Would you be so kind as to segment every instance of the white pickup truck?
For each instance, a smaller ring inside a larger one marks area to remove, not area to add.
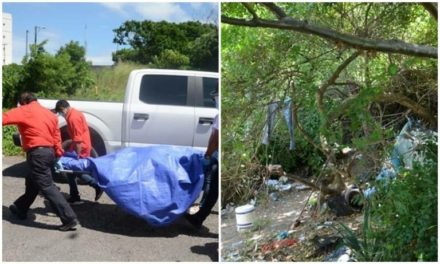
[[[175,70],[144,69],[131,71],[127,82],[124,102],[78,101],[68,101],[70,106],[84,113],[90,129],[93,151],[96,155],[101,156],[123,147],[159,144],[191,146],[203,149],[206,148],[211,130],[211,126],[218,111],[210,93],[218,88],[218,73]],[[69,138],[64,118],[59,118],[62,141],[66,142]],[[38,99],[39,103],[50,109],[54,109],[57,100]]]

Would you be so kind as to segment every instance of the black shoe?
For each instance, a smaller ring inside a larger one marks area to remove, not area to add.
[[[27,214],[23,212],[21,212],[15,204],[13,204],[9,206],[9,209],[11,212],[13,214],[18,218],[21,220],[25,220],[27,218]]]
[[[185,218],[194,228],[198,230],[202,228],[202,221],[195,215],[185,214]]]
[[[75,219],[74,219],[69,222],[65,224],[64,224],[58,228],[61,231],[65,231],[76,230],[76,226],[78,225],[78,221]]]
[[[95,201],[98,201],[101,197],[103,193],[103,190],[99,187],[95,187]]]
[[[70,204],[77,205],[85,203],[80,199],[80,197],[79,196],[75,197],[76,196],[72,196],[67,199],[67,200]]]

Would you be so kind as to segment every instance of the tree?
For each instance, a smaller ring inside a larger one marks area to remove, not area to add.
[[[56,55],[52,55],[45,51],[44,46],[48,41],[43,41],[42,43],[31,46],[31,52],[28,58],[24,58],[22,67],[14,66],[6,69],[5,72],[11,72],[11,76],[3,80],[3,85],[7,87],[8,95],[4,100],[9,100],[5,105],[13,106],[16,102],[13,98],[23,91],[28,91],[33,92],[41,96],[65,97],[74,94],[77,89],[90,87],[93,83],[91,75],[90,65],[85,60],[85,50],[76,42],[71,42],[60,48]]]
[[[75,73],[73,78],[70,82],[70,86],[66,87],[66,91],[68,95],[73,95],[77,89],[85,89],[91,87],[94,83],[91,74],[90,64],[86,60],[86,53],[85,48],[79,45],[79,42],[75,41],[71,41],[59,49],[56,55],[56,57],[68,56],[70,63],[73,66]]]
[[[411,44],[398,40],[377,40],[371,39],[366,36],[359,36],[342,33],[335,30],[314,25],[305,20],[298,20],[287,14],[284,9],[274,3],[263,3],[261,4],[269,10],[277,19],[268,19],[260,18],[249,3],[244,3],[244,5],[252,15],[252,19],[239,19],[226,16],[222,16],[222,22],[230,24],[252,27],[271,28],[277,29],[290,30],[314,35],[345,45],[359,49],[373,51],[378,51],[392,53],[397,53],[424,57],[437,58],[437,48],[435,47]]]
[[[217,29],[214,25],[197,22],[186,22],[178,24],[163,21],[159,22],[145,21],[141,22],[137,21],[127,21],[120,27],[114,30],[116,35],[113,41],[119,45],[130,46],[130,48],[125,48],[112,54],[114,62],[123,61],[131,61],[144,64],[154,63],[157,59],[165,54],[169,55],[171,50],[175,54],[180,54],[189,58],[190,62],[190,67],[194,69],[204,69],[217,70],[218,66],[213,64],[218,63],[217,33]],[[195,53],[196,50],[204,52]],[[181,67],[186,65],[178,65]]]
[[[23,80],[23,67],[20,65],[14,63],[9,65],[4,65],[2,68],[3,72],[2,73],[2,95],[3,95],[2,99],[3,107],[8,108],[14,107],[16,106],[19,94],[22,92],[22,88],[20,86]]]
[[[325,161],[335,162],[337,153],[345,146],[351,146],[364,153],[374,152],[376,158],[385,155],[395,133],[406,123],[405,115],[423,119],[432,127],[437,126],[437,85],[436,81],[437,61],[431,57],[437,57],[437,22],[421,4],[368,3],[223,3],[222,8],[222,115],[235,118],[222,118],[222,151],[229,154],[223,156],[222,185],[225,191],[221,201],[226,202],[236,199],[248,199],[243,189],[250,189],[255,165],[259,163],[283,163],[283,167],[293,170],[299,167],[307,167],[311,173],[320,171]],[[289,151],[285,143],[289,141],[287,128],[283,126],[276,132],[269,148],[261,146],[260,139],[267,113],[267,105],[272,101],[281,102],[288,97],[293,99],[293,110],[296,130],[295,135],[297,148],[294,153]]]

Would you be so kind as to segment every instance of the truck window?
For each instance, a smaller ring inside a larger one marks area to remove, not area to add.
[[[155,75],[143,75],[141,83],[141,88],[139,98],[140,101],[150,104],[169,105],[186,106],[187,102],[188,76]]]
[[[211,96],[211,92],[212,92],[217,89],[218,85],[218,79],[216,78],[210,78],[204,77],[203,80],[203,106],[206,107],[210,107],[215,108],[215,102]]]

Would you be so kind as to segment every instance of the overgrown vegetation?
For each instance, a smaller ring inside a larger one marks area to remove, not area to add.
[[[421,121],[430,129],[437,130],[437,17],[430,12],[431,4],[403,3],[222,3],[222,204],[235,203],[246,203],[257,195],[268,176],[265,166],[269,164],[281,164],[286,172],[316,181],[325,164],[329,164],[322,175],[321,186],[334,186],[338,182],[364,184],[378,174],[384,160],[389,156],[396,137],[409,117]],[[358,242],[359,260],[382,261],[437,260],[437,149],[431,148],[436,159],[414,167],[413,171],[401,171],[396,180],[385,189],[381,189],[366,213],[364,237],[352,232],[352,237]],[[282,103],[287,97],[292,98],[292,109],[295,132],[295,150],[289,150],[289,133],[280,111],[269,145],[262,145],[262,137],[268,114],[268,106],[274,102]],[[352,172],[356,170],[360,176],[364,169],[366,177],[360,181]],[[344,154],[347,149],[355,152],[356,155]],[[361,157],[366,163],[354,162]]]
[[[218,31],[216,26],[212,24],[204,24],[197,22],[172,23],[164,21],[159,22],[147,21],[126,21],[123,25],[114,30],[115,34],[114,42],[120,45],[129,45],[130,47],[119,50],[113,54],[113,61],[118,62],[130,61],[142,64],[153,64],[157,67],[164,68],[181,69],[193,69],[211,71],[218,71]]]
[[[416,162],[413,169],[402,169],[395,180],[378,183],[378,191],[366,205],[364,209],[364,221],[360,237],[346,226],[342,225],[338,230],[343,237],[344,243],[354,250],[355,256],[358,261],[437,261],[438,257],[437,253],[438,243],[437,245],[438,224],[437,220],[438,212],[437,202],[438,196],[437,185],[438,181],[437,174],[437,137],[426,140],[419,152],[423,152],[425,157],[422,163]]]

